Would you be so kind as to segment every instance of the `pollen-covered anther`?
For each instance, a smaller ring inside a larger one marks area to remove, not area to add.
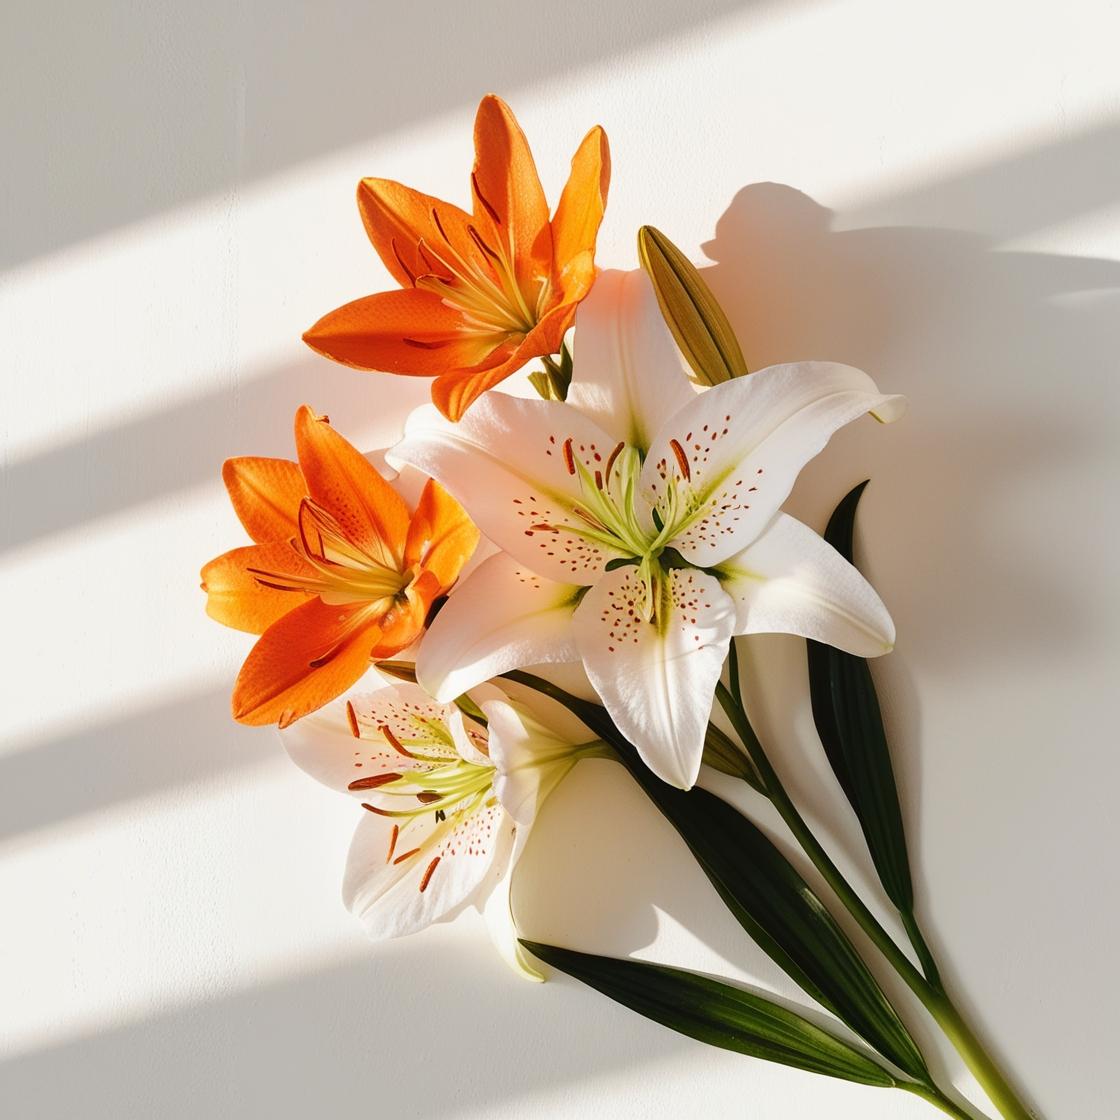
[[[437,855],[429,864],[424,873],[419,884],[419,891],[422,892],[426,889],[442,857]]]
[[[604,484],[609,487],[611,472],[617,458],[624,448],[625,444],[619,441],[609,455],[604,470]]]
[[[680,472],[686,481],[691,481],[691,471],[689,461],[679,441],[675,439],[671,439],[669,443],[677,462]]]
[[[361,738],[361,731],[352,702],[346,701],[346,709],[347,719],[351,733],[354,738]]]
[[[573,476],[576,474],[576,469],[573,451],[573,439],[570,437],[563,442],[562,449],[565,464],[569,474]]]
[[[349,783],[348,789],[352,791],[358,791],[374,789],[401,778],[401,773],[386,772],[376,775],[364,777]]]
[[[383,724],[378,728],[381,734],[389,745],[395,750],[402,755],[409,758],[414,758],[415,756],[403,746],[399,740],[393,733],[387,724]]]

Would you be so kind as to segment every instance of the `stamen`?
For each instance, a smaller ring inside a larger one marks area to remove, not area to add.
[[[352,791],[359,791],[377,788],[390,782],[400,779],[402,774],[388,772],[362,778],[349,783],[348,789]]]
[[[607,485],[609,486],[611,471],[614,464],[618,456],[625,446],[624,442],[619,442],[612,451],[608,457],[604,472],[604,478]]]
[[[680,444],[676,439],[671,439],[669,442],[677,461],[680,471],[686,481],[690,481],[691,477],[689,461]]]
[[[417,800],[423,804],[429,804],[440,801],[445,796],[431,790],[426,790],[416,793]]]
[[[408,337],[403,337],[402,342],[413,347],[428,350],[435,350],[450,345],[452,340],[448,339],[444,340],[424,341]]]
[[[393,860],[393,865],[398,865],[404,861],[416,855],[422,850],[419,846],[404,853]]]
[[[417,757],[406,749],[392,732],[387,724],[382,724],[379,728],[380,733],[394,750],[408,758],[414,758]]]
[[[416,280],[416,276],[413,272],[403,260],[397,247],[397,243],[395,237],[391,241],[391,247],[398,264],[408,277],[411,284],[415,286]]]
[[[595,470],[594,475],[596,488],[601,491],[603,488],[603,478],[602,474],[599,470]]]
[[[573,441],[573,437],[568,437],[563,443],[562,448],[565,464],[570,475],[576,475],[576,469],[572,447]]]
[[[390,839],[388,852],[386,858],[386,863],[391,862],[399,835],[400,830],[398,824],[393,824]]]
[[[571,511],[596,529],[600,529],[609,534],[610,529],[591,513],[580,506],[573,506]]]
[[[501,258],[499,254],[487,244],[472,224],[467,227],[470,236],[480,250],[494,260],[500,262]]]
[[[359,739],[361,738],[361,731],[352,702],[346,701],[346,712],[352,736]]]
[[[430,211],[435,225],[444,241],[452,248],[451,242],[443,227],[439,217],[437,208],[433,207]]]
[[[495,224],[500,226],[502,224],[499,216],[494,208],[488,201],[482,193],[479,187],[477,175],[472,171],[472,185],[475,196],[485,209]]]
[[[440,861],[441,856],[436,856],[428,866],[423,876],[419,885],[419,891],[423,892],[427,887],[436,868]]]

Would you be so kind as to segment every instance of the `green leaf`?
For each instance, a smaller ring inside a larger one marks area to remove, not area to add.
[[[788,1066],[872,1086],[893,1087],[899,1084],[894,1077],[867,1055],[799,1015],[762,996],[695,973],[656,964],[598,956],[522,940],[522,944],[537,957],[645,1017],[706,1044]]]
[[[616,751],[621,762],[680,835],[734,917],[760,946],[794,981],[898,1067],[919,1081],[929,1077],[919,1050],[862,959],[813,890],[767,836],[728,802],[698,787],[686,792],[662,782],[652,773],[599,705],[574,697],[548,682],[518,670],[507,674],[508,678],[538,689],[566,706]]]
[[[914,899],[905,834],[894,774],[874,683],[866,660],[810,640],[807,654],[812,707],[817,730],[831,766],[858,819],[883,888],[902,914],[912,914]],[[854,518],[866,481],[850,491],[838,505],[826,528],[825,539],[847,559],[852,562]]]
[[[652,226],[643,226],[638,233],[639,256],[643,268],[650,277],[663,316],[699,384],[712,385],[749,373],[739,345],[725,314],[697,269],[665,235]]]

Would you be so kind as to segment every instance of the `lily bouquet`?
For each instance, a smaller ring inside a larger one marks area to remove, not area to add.
[[[377,939],[410,934],[472,902],[485,912],[498,950],[526,977],[543,980],[542,962],[572,975],[641,1014],[705,1043],[825,1075],[916,1094],[955,1118],[979,1115],[952,1089],[938,1083],[908,1025],[917,1009],[885,994],[870,965],[891,967],[960,1053],[995,1108],[1009,1120],[1031,1115],[949,998],[916,916],[903,821],[868,660],[891,650],[896,631],[882,600],[851,562],[858,488],[841,501],[823,537],[781,510],[800,472],[837,430],[867,414],[886,424],[901,415],[905,403],[850,366],[813,360],[748,372],[736,335],[698,272],[669,240],[649,226],[639,231],[639,271],[596,271],[593,253],[611,178],[607,136],[594,127],[579,145],[557,207],[551,215],[524,135],[506,104],[490,95],[478,107],[469,212],[389,180],[362,179],[357,198],[366,233],[399,289],[362,297],[326,315],[303,336],[316,352],[359,369],[433,377],[432,404],[414,411],[386,459],[399,474],[389,479],[309,406],[295,415],[296,461],[235,457],[222,470],[233,507],[253,543],[215,558],[201,572],[211,617],[258,636],[233,687],[233,716],[243,723],[276,726],[297,765],[354,801],[358,823],[345,871],[344,900]],[[677,831],[745,933],[833,1018],[827,1028],[756,991],[693,972],[519,940],[509,887],[541,803],[582,758],[609,757],[623,766]],[[873,863],[908,945],[888,932],[846,880],[792,803],[752,725],[742,689],[737,639],[774,631],[807,638],[811,710],[839,787],[859,819]],[[745,782],[774,805],[827,889],[811,886],[747,814],[704,788],[705,766]],[[585,686],[577,696],[548,677],[556,664],[582,665]],[[842,905],[866,935],[857,946],[832,916]]]

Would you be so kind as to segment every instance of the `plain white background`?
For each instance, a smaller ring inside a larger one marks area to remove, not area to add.
[[[1120,597],[1116,594],[1120,272],[1120,20],[1112,3],[730,0],[666,3],[141,3],[4,5],[0,283],[4,735],[0,773],[0,1112],[14,1118],[418,1116],[619,1119],[686,1116],[915,1118],[935,1115],[921,1102],[715,1052],[649,1024],[566,979],[529,986],[497,961],[475,914],[402,943],[368,945],[337,897],[354,809],[292,768],[272,734],[231,724],[227,696],[247,640],[206,620],[196,571],[208,557],[243,541],[217,478],[227,454],[289,454],[291,414],[307,400],[364,447],[386,445],[426,385],[344,371],[304,350],[299,333],[329,308],[387,283],[357,219],[352,192],[361,174],[395,177],[462,204],[467,198],[472,110],[484,91],[502,92],[521,117],[554,200],[579,137],[596,121],[610,133],[615,171],[599,262],[631,267],[637,225],[655,223],[697,259],[729,310],[751,366],[807,357],[853,362],[911,400],[910,416],[891,428],[855,424],[805,473],[789,509],[818,526],[847,486],[868,475],[859,551],[899,625],[898,651],[878,665],[926,918],[954,989],[1048,1120],[1107,1120],[1115,1105],[1102,1094],[1116,1056],[1116,691]],[[532,937],[727,973],[805,1001],[739,933],[669,832],[609,763],[585,763],[549,804],[524,866],[518,908]],[[748,657],[759,729],[843,864],[873,893],[859,836],[821,764],[809,717],[800,642],[767,638]],[[940,1068],[967,1091],[970,1082],[949,1052]]]

